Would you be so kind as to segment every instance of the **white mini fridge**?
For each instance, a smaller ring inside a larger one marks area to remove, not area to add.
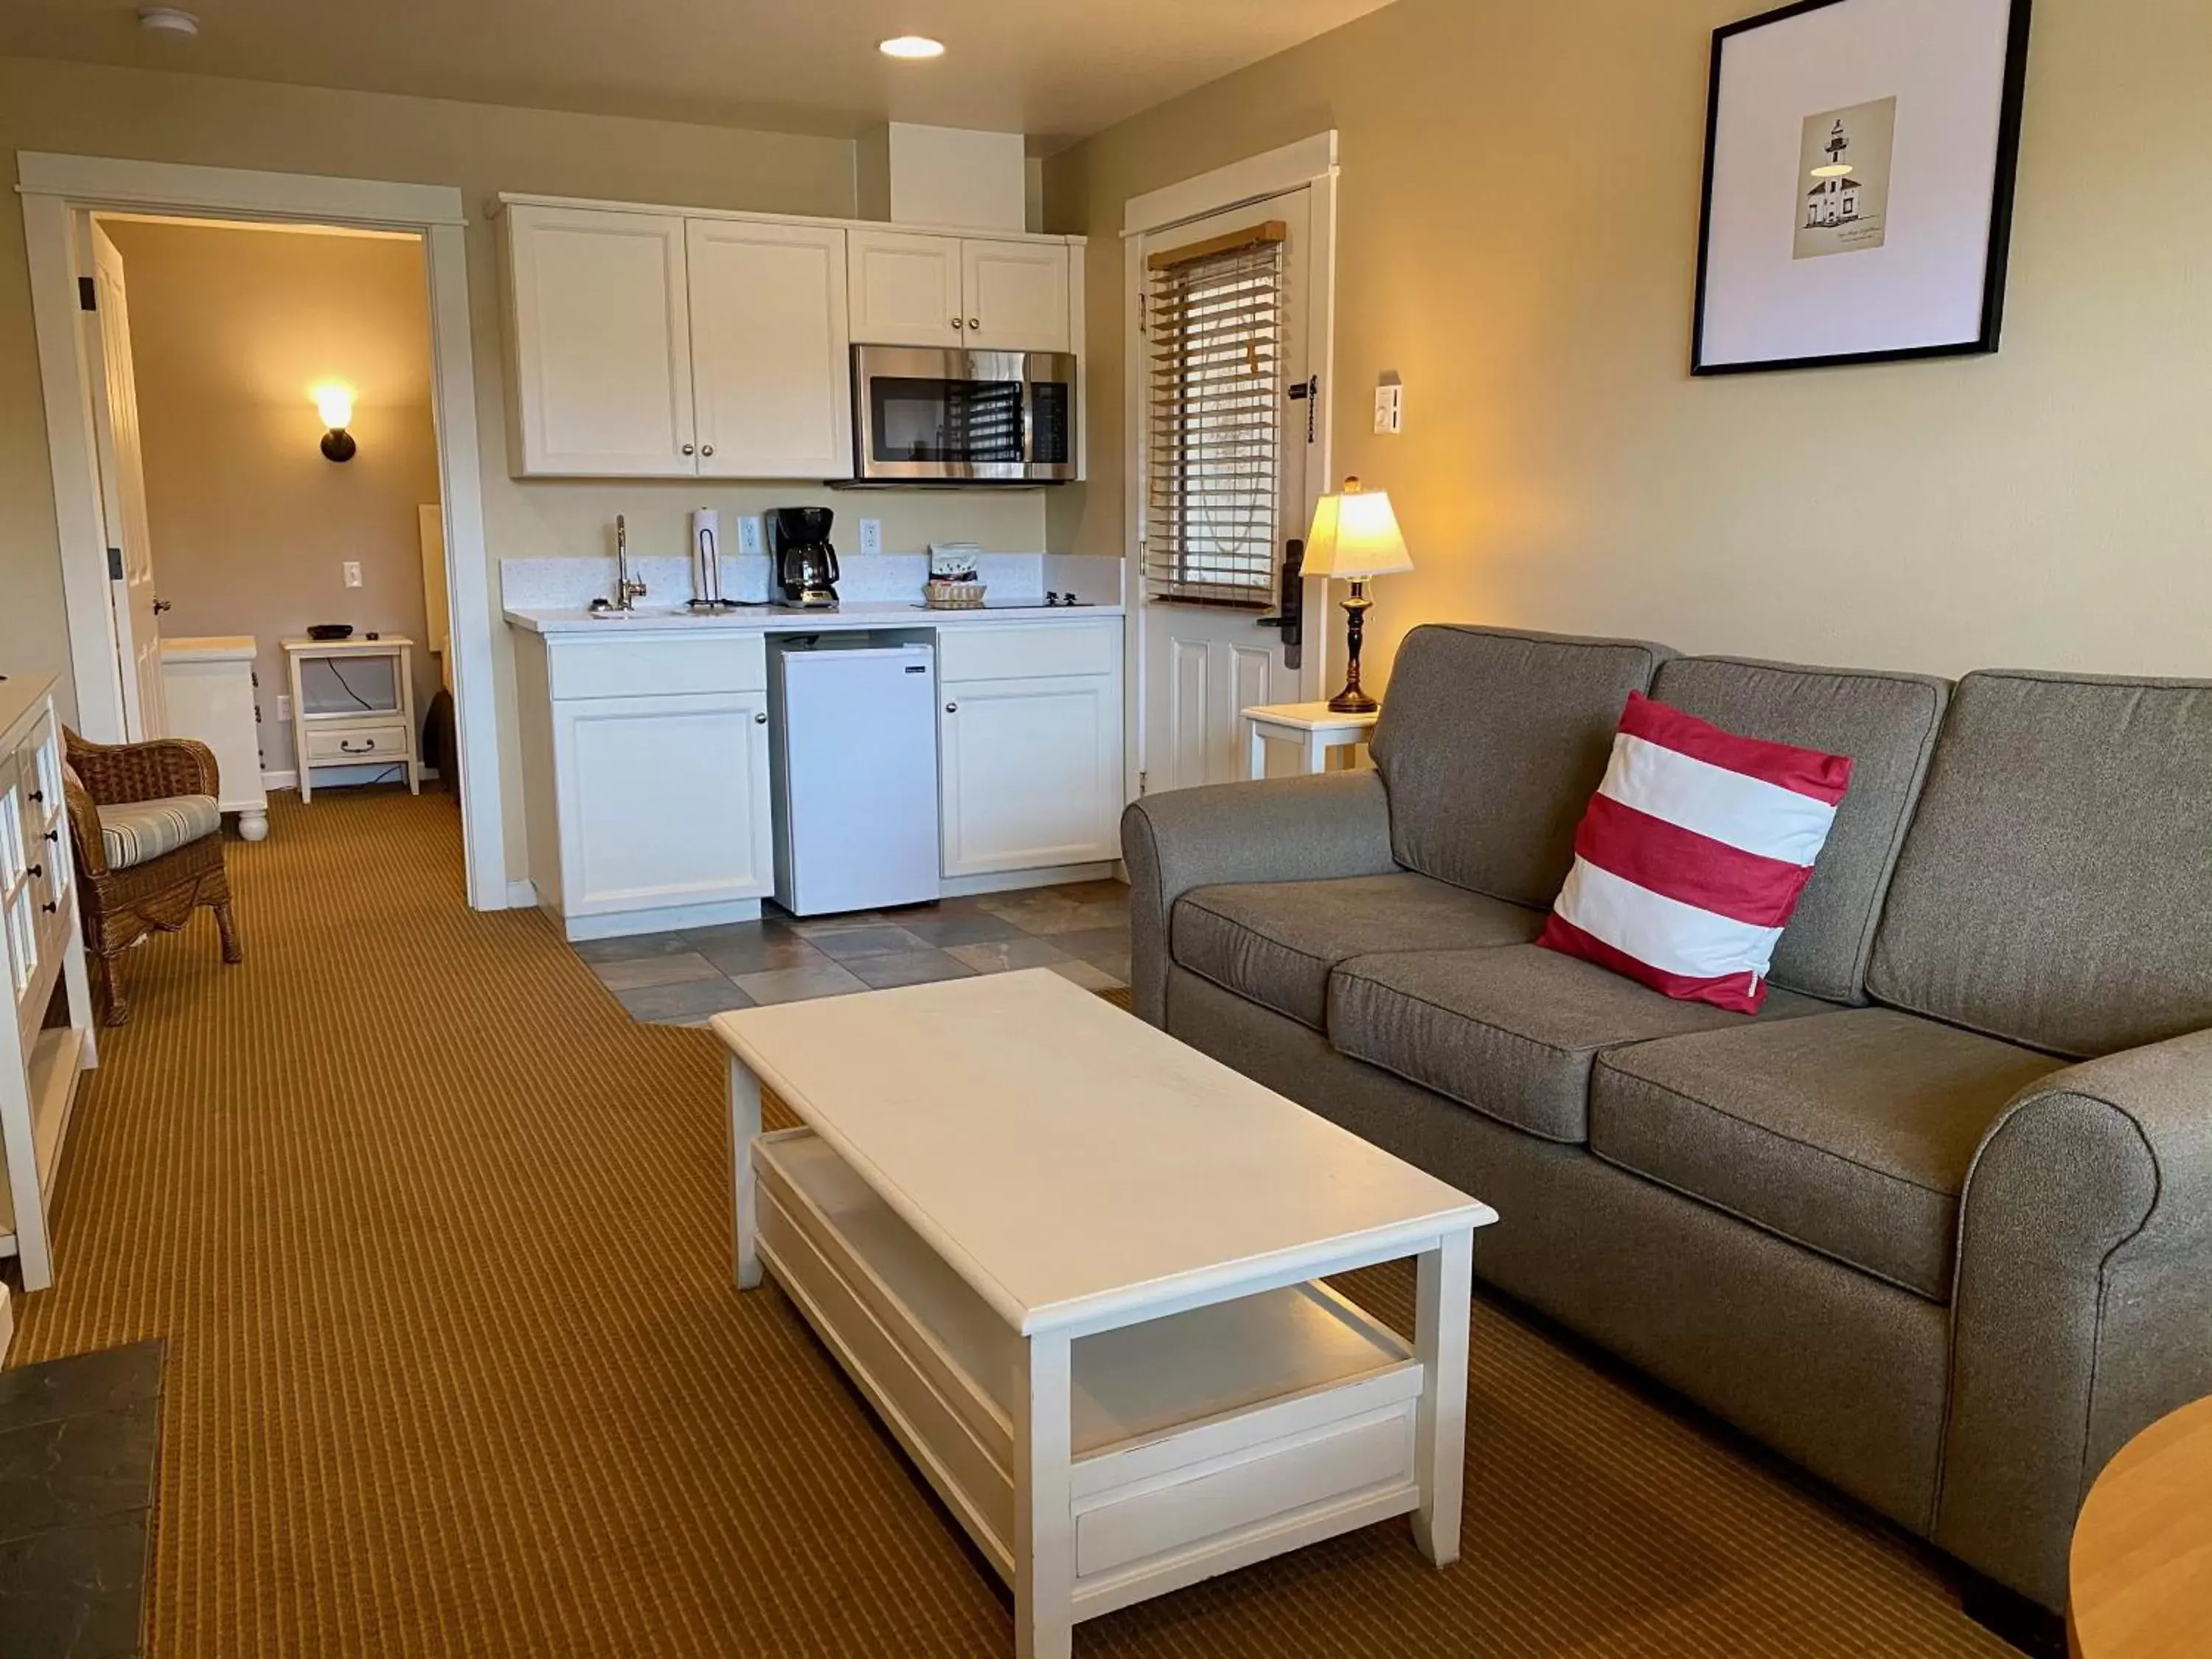
[[[934,901],[939,896],[939,775],[933,647],[927,644],[877,642],[866,635],[831,634],[770,640],[769,651],[776,902],[795,915],[814,915]]]

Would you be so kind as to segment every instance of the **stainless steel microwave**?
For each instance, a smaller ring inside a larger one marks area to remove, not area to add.
[[[860,483],[1016,484],[1065,482],[1076,477],[1075,419],[1076,358],[1070,354],[865,345],[854,346],[855,477]]]

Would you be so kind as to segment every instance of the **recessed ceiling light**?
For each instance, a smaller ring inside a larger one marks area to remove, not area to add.
[[[945,48],[942,42],[928,37],[915,35],[903,35],[881,40],[878,49],[886,56],[903,59],[925,59],[936,58],[944,54]]]
[[[154,6],[143,8],[137,14],[139,26],[143,32],[183,38],[197,38],[200,27],[198,18],[191,13],[170,7]]]

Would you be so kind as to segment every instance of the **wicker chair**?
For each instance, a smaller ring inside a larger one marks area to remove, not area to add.
[[[219,816],[210,833],[128,865],[112,866],[99,808],[189,797],[219,798],[217,763],[207,745],[180,738],[118,745],[95,744],[65,729],[66,758],[76,778],[65,786],[72,845],[79,878],[82,927],[106,1024],[120,1025],[128,1018],[129,1007],[116,978],[115,958],[154,931],[179,931],[201,905],[215,913],[225,963],[242,961],[227,877]]]

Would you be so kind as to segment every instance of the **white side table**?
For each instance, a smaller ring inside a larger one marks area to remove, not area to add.
[[[1248,779],[1261,780],[1267,775],[1266,744],[1272,738],[1296,744],[1303,753],[1306,772],[1321,773],[1328,769],[1330,750],[1354,747],[1368,740],[1380,713],[1352,714],[1332,710],[1325,701],[1303,703],[1249,707],[1241,711],[1249,728]]]
[[[411,793],[420,793],[420,769],[411,668],[411,639],[390,634],[376,639],[358,636],[334,641],[292,637],[281,641],[288,659],[299,792],[303,803],[312,800],[312,772],[317,767],[370,765],[402,767]]]

